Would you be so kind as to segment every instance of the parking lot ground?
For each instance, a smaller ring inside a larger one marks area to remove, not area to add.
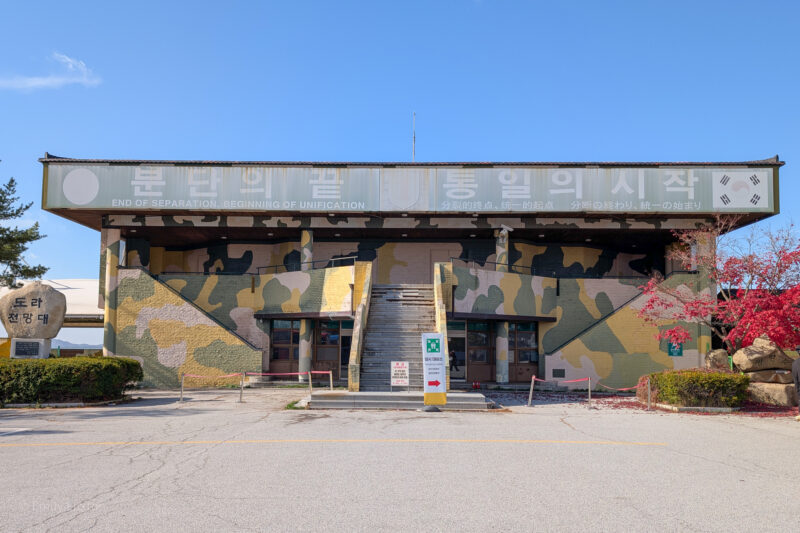
[[[245,390],[245,403],[236,403],[238,390],[188,391],[186,402],[179,404],[177,391],[134,391],[139,400],[114,406],[72,409],[0,409],[0,531],[292,531],[451,531],[455,529],[511,531],[608,531],[624,529],[640,531],[795,531],[800,502],[800,462],[796,461],[800,426],[792,417],[766,418],[729,415],[703,416],[597,406],[564,398],[484,412],[330,411],[286,410],[285,405],[306,395],[303,389]]]

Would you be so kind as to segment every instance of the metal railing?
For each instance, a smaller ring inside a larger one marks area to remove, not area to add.
[[[282,267],[285,272],[303,271],[302,265],[310,265],[312,267],[304,270],[312,270],[326,268],[330,268],[338,266],[349,266],[354,264],[358,259],[357,255],[310,261],[299,263],[279,264],[256,267],[256,273],[244,271],[163,271],[158,274],[152,274],[145,267],[135,266],[120,266],[121,269],[140,269],[146,271],[155,278],[159,280],[159,276],[192,275],[227,275],[231,276],[254,275],[259,275],[263,273],[269,273],[270,268],[277,274]],[[350,262],[345,264],[338,264],[338,263]]]
[[[256,269],[257,274],[270,273],[268,269],[274,269],[274,273],[278,273],[280,268],[285,268],[284,272],[290,272],[306,270],[313,270],[323,268],[331,268],[337,266],[346,266],[353,265],[358,258],[357,254],[349,256],[320,260],[315,260],[304,262],[292,263],[286,264],[282,263],[278,264],[258,267]],[[337,265],[337,262],[344,262],[349,261],[350,263]],[[301,268],[304,265],[311,265],[311,267],[306,269]],[[322,266],[314,266],[318,264],[322,264]]]
[[[457,257],[450,257],[451,268],[455,262],[460,262],[466,264],[468,268],[495,271],[498,264],[507,267],[507,271],[511,273],[566,279],[621,279],[644,280],[650,279],[651,277],[643,274],[635,275],[612,275],[608,273],[574,274],[561,272],[551,269],[546,270],[509,263],[503,263],[473,259],[468,259]],[[487,265],[494,265],[494,268],[487,268]]]

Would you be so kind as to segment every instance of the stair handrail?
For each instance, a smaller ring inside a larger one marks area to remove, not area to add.
[[[369,307],[371,302],[372,280],[372,264],[371,261],[365,271],[364,281],[361,294],[361,300],[358,304],[354,317],[349,361],[348,364],[348,391],[357,393],[360,389],[360,369],[364,338],[366,328],[368,319]]]
[[[255,350],[261,350],[261,349],[248,340],[232,330],[226,325],[194,302],[187,298],[176,289],[175,289],[142,266],[120,266],[119,269],[140,270],[145,273],[155,281],[175,294],[212,321],[235,337],[244,342],[246,345]]]
[[[582,335],[605,321],[623,309],[635,300],[644,294],[640,287],[639,293],[630,298],[609,313],[595,320],[594,322],[578,332],[567,340],[547,352],[542,351],[541,355],[545,356],[552,355]],[[695,275],[698,271],[686,270],[674,270],[661,280],[662,283],[675,275],[682,274],[690,274]],[[617,277],[604,278],[605,279],[621,279]]]

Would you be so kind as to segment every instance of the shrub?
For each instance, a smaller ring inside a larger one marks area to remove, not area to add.
[[[88,402],[119,399],[123,396],[124,391],[143,378],[142,368],[138,361],[132,359],[111,357],[76,357],[72,358],[28,359],[9,359],[0,361],[0,403],[35,403],[58,402]]]
[[[661,403],[666,403],[679,406],[726,407],[739,407],[745,401],[750,378],[741,374],[703,369],[688,369],[684,370],[668,370],[640,377],[640,386],[637,390],[637,397],[644,402],[647,397],[646,379],[650,379],[651,401]]]

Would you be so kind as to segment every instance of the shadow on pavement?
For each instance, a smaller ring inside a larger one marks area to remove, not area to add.
[[[587,403],[587,393],[564,393],[542,392],[534,392],[531,404],[532,406],[543,405],[572,404],[578,405]],[[526,406],[528,402],[528,392],[487,392],[484,393],[487,398],[504,407]]]

